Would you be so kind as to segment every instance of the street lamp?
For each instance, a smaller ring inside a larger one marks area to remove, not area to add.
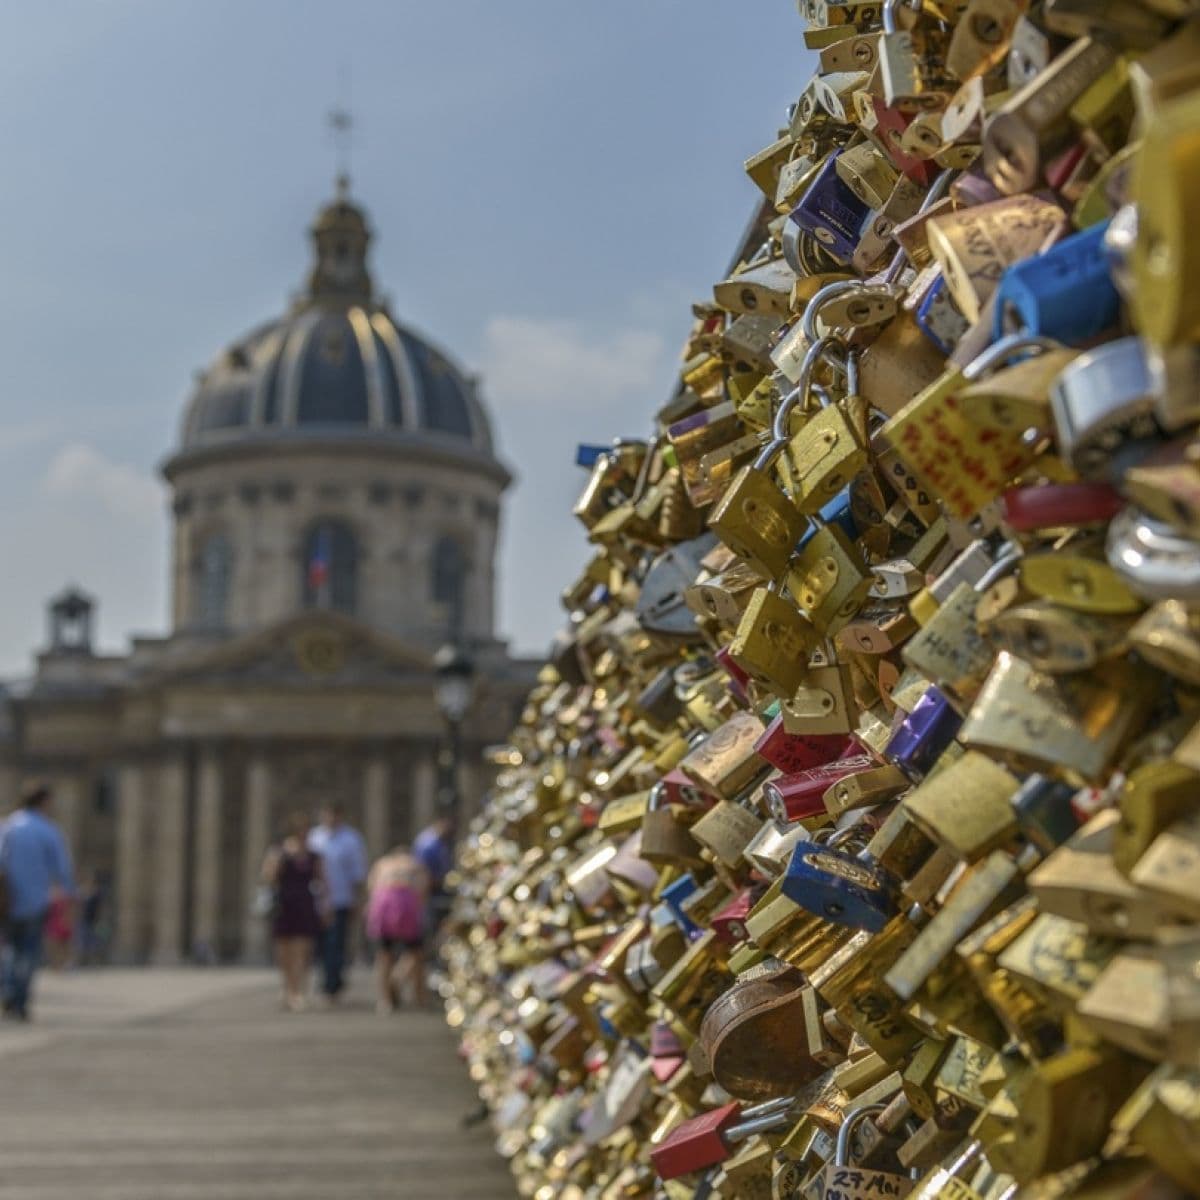
[[[447,741],[439,757],[440,775],[438,794],[438,809],[445,815],[456,815],[459,798],[458,779],[462,756],[461,727],[472,700],[475,668],[474,662],[460,645],[448,643],[438,650],[433,659],[437,680],[435,694],[436,702],[447,726]]]

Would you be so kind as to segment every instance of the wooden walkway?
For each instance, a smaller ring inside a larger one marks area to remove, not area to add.
[[[0,1200],[451,1200],[512,1200],[515,1194],[506,1165],[494,1155],[487,1125],[463,1132],[459,1119],[475,1106],[474,1094],[441,1016],[422,1012],[379,1018],[369,1009],[363,971],[358,971],[360,988],[339,1011],[286,1015],[275,1010],[275,979],[264,971],[152,970],[41,974],[34,1024],[0,1028]]]

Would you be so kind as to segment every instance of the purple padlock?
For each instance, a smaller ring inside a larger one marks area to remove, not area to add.
[[[849,262],[860,240],[862,227],[872,210],[857,197],[835,171],[839,151],[830,155],[790,216],[790,220],[812,236],[834,257],[844,263]]]
[[[892,735],[884,751],[885,758],[914,779],[922,777],[953,740],[964,720],[936,686],[930,686]]]

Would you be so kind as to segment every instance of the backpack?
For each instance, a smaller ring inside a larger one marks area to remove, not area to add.
[[[423,903],[420,894],[412,887],[401,885],[389,885],[373,893],[368,906],[367,921],[367,933],[372,940],[381,941],[419,942],[422,938],[424,921]]]

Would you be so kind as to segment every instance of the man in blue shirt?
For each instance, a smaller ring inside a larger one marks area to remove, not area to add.
[[[454,864],[454,821],[448,816],[440,816],[418,834],[413,843],[412,853],[425,867],[431,881],[430,897],[427,909],[427,929],[426,934],[431,950],[436,951],[437,935],[452,906],[453,898],[446,888],[445,881]]]
[[[31,785],[22,798],[22,807],[0,826],[0,873],[4,879],[8,902],[0,980],[4,1014],[27,1021],[32,980],[41,958],[43,925],[52,899],[58,893],[74,894],[70,855],[60,829],[47,816],[52,796],[46,784]]]
[[[351,929],[361,905],[364,886],[368,872],[366,846],[361,834],[345,822],[342,806],[332,803],[322,807],[320,824],[309,833],[308,849],[321,858],[323,880],[330,912],[330,921],[322,934],[321,947],[323,981],[322,990],[330,1002],[334,1002],[345,986],[346,961]]]

